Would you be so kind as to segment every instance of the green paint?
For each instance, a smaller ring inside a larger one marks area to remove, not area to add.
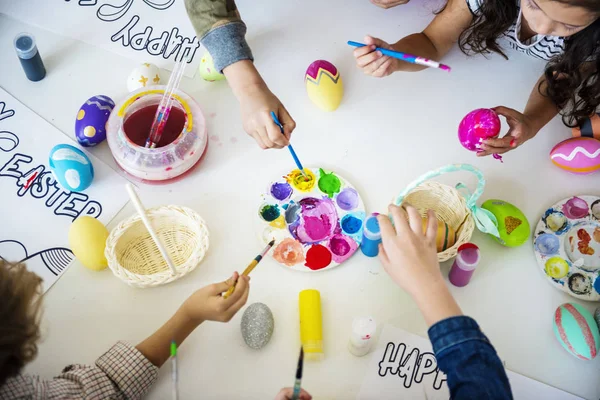
[[[274,221],[276,219],[280,216],[280,212],[278,206],[276,205],[266,205],[261,209],[260,214],[263,219],[268,222]]]
[[[339,178],[332,172],[328,174],[322,169],[320,169],[320,177],[318,182],[318,186],[321,191],[326,194],[331,198],[340,191],[341,183]]]

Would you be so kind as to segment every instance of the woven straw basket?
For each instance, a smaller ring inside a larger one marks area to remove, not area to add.
[[[407,203],[418,209],[422,216],[425,216],[428,210],[434,210],[438,219],[446,223],[457,232],[455,245],[437,254],[440,262],[446,261],[456,256],[458,248],[463,244],[469,242],[475,227],[475,221],[472,214],[477,207],[476,202],[483,192],[485,185],[485,180],[481,171],[468,164],[453,164],[429,172],[408,185],[394,201],[397,206]],[[475,192],[466,198],[456,189],[465,187],[459,183],[455,188],[436,182],[426,182],[432,178],[454,171],[468,171],[476,175],[478,179],[478,185]]]
[[[204,221],[196,212],[188,208],[170,205],[147,209],[147,215],[155,231],[164,244],[169,255],[175,265],[176,273],[172,273],[151,237],[138,214],[123,221],[112,230],[108,238],[105,253],[110,268],[115,275],[129,285],[142,288],[162,285],[175,280],[187,274],[196,268],[203,258],[209,246],[209,233]]]

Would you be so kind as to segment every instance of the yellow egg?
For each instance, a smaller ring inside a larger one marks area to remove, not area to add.
[[[212,82],[217,81],[225,80],[225,76],[219,71],[215,69],[214,65],[214,61],[211,55],[207,52],[205,52],[201,59],[199,67],[199,73],[202,78],[206,81]]]
[[[72,224],[69,230],[68,238],[71,249],[76,257],[83,265],[89,269],[97,271],[105,269],[108,265],[107,260],[104,255],[104,251],[106,246],[106,241],[109,235],[108,231],[104,225],[96,219],[88,216],[84,216],[76,219]]]
[[[320,108],[326,111],[333,111],[339,107],[343,96],[343,83],[339,71],[334,65],[327,61],[323,60],[318,60],[309,65],[305,75],[305,83],[308,95],[311,101]]]
[[[548,259],[545,265],[545,270],[548,275],[553,278],[558,279],[562,278],[562,277],[566,276],[569,270],[569,266],[567,262],[563,258],[559,257],[553,257]]]
[[[447,224],[443,222],[438,219],[438,225],[436,237],[436,243],[437,251],[441,252],[446,250],[454,245],[456,241],[456,232]],[[425,234],[428,225],[428,221],[427,218],[423,219],[423,230]]]

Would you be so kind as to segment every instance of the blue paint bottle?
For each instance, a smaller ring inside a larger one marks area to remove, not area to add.
[[[45,77],[46,71],[36,45],[34,37],[27,33],[19,33],[14,40],[14,46],[23,69],[28,79],[32,81],[39,81]]]
[[[378,213],[373,213],[372,215],[365,219],[363,227],[363,233],[361,245],[361,249],[364,255],[369,257],[373,257],[377,256],[379,251],[378,246],[381,241],[381,236],[380,227],[377,218]]]

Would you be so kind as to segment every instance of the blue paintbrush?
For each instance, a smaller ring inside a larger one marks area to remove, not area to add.
[[[308,178],[304,171],[304,169],[293,148],[291,144],[289,144],[288,147],[289,151],[302,175],[306,178]],[[281,133],[284,134],[284,130],[283,126],[278,119],[276,115],[272,110],[271,112],[271,116],[275,124],[279,126]]]
[[[293,389],[292,400],[298,400],[300,395],[301,387],[301,382],[303,370],[303,358],[304,354],[302,346],[298,362],[294,387]]]

